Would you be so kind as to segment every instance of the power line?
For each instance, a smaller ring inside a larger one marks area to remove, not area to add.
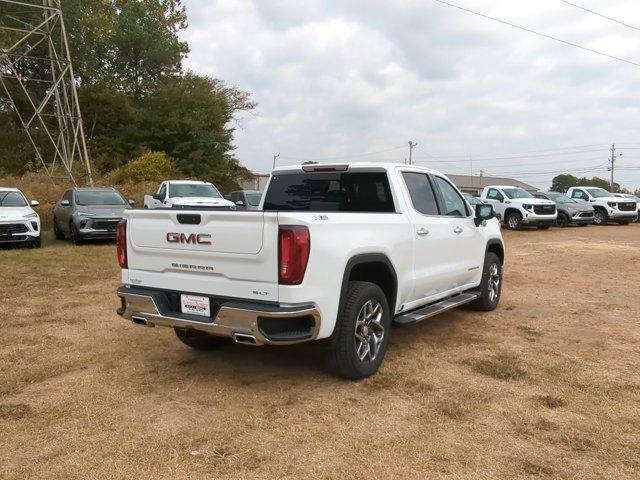
[[[315,157],[311,158],[307,157],[291,156],[282,156],[283,159],[309,161],[337,160],[362,157],[375,155],[389,152],[405,148],[405,146],[404,145],[382,150],[357,154],[340,156],[320,157]]]
[[[619,61],[638,67],[640,67],[640,63],[635,62],[630,60],[615,56],[596,50],[549,35],[506,21],[454,4],[441,0],[434,0],[435,2],[467,12],[514,28],[543,37],[547,38],[566,45],[572,46],[579,49],[593,53]]]
[[[565,0],[559,0],[561,2],[574,7],[590,13],[601,17],[611,21],[622,25],[635,30],[640,31],[640,28],[633,26],[619,20],[613,18],[579,5],[570,2]]]
[[[441,158],[448,158],[446,157],[437,157],[433,156],[428,159],[425,157],[420,157],[416,156],[415,158],[426,160],[436,163],[455,163],[468,162],[470,156],[475,161],[515,160],[529,160],[535,158],[554,157],[562,155],[579,155],[584,153],[601,152],[609,151],[606,149],[589,149],[591,150],[571,151],[541,154],[525,155],[501,156],[494,156],[478,157],[471,155],[461,156],[460,160],[438,160]]]

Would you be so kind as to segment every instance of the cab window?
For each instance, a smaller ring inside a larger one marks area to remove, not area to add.
[[[571,199],[572,198],[577,199],[581,199],[588,200],[589,198],[586,193],[585,193],[581,190],[575,189],[577,190],[573,190]]]
[[[447,216],[468,217],[469,213],[466,203],[454,187],[447,181],[443,178],[435,176],[435,184],[437,185],[443,205],[442,204],[441,214]]]
[[[423,173],[413,172],[403,172],[402,174],[415,210],[425,215],[438,215],[439,213],[435,195],[430,181],[427,175]]]
[[[167,183],[163,184],[158,192],[158,195],[161,196],[162,199],[164,199],[166,195],[166,188]]]
[[[502,194],[497,189],[493,188],[490,188],[487,194],[487,198],[489,199],[502,201],[504,198]]]

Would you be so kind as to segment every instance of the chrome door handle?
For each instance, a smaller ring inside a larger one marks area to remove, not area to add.
[[[421,236],[425,236],[429,234],[429,231],[425,228],[420,228],[417,230],[417,234]]]
[[[455,234],[459,234],[463,232],[463,229],[460,227],[458,226],[454,228],[454,232]]]

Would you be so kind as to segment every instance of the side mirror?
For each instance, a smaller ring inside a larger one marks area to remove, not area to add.
[[[36,200],[31,200],[30,205],[32,207],[37,207],[39,206],[39,202]]]
[[[70,202],[67,200],[62,200],[60,203],[61,206],[65,206],[66,207],[70,206]]]
[[[243,206],[245,205],[244,201],[240,200],[239,200],[234,203],[238,206]]]
[[[131,199],[129,199],[128,202],[130,206],[134,206],[135,204],[135,200]]]
[[[154,199],[159,201],[163,201],[164,199],[163,195],[159,194],[155,194],[151,197]]]
[[[495,215],[494,212],[492,204],[478,204],[475,208],[475,225],[478,226],[487,220],[493,219]]]

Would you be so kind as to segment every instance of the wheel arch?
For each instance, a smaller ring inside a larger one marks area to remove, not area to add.
[[[512,207],[508,207],[505,211],[503,219],[503,221],[507,222],[506,221],[508,216],[512,213],[516,213],[520,215],[523,219],[523,215],[522,213],[518,208]]]
[[[505,259],[505,251],[503,243],[497,239],[492,239],[487,242],[487,245],[485,255],[488,253],[493,253],[497,255],[500,261],[501,265],[504,265]]]
[[[346,264],[343,276],[341,288],[340,302],[339,306],[341,311],[349,281],[366,281],[378,285],[385,294],[390,308],[395,309],[397,294],[398,283],[396,271],[390,259],[384,253],[367,253],[356,255],[350,258]]]

